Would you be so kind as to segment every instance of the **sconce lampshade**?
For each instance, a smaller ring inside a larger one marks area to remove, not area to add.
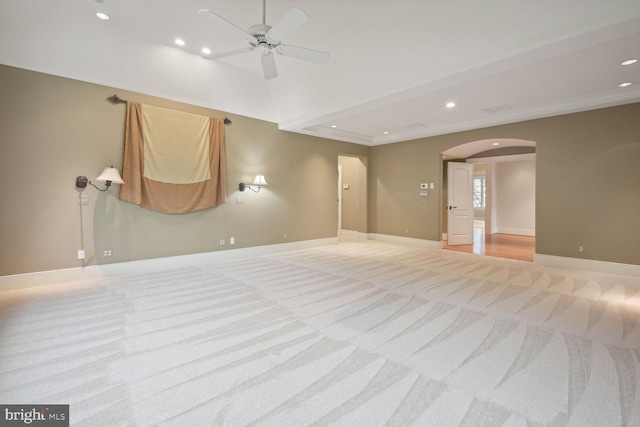
[[[263,174],[262,173],[258,173],[260,174],[257,174],[253,181],[252,185],[261,186],[267,186],[268,184]]]
[[[122,179],[118,170],[112,166],[110,167],[106,167],[103,171],[101,175],[95,179],[98,182],[109,182],[113,184],[124,184],[124,181]]]
[[[250,189],[256,193],[260,191],[261,187],[266,186],[268,185],[267,181],[262,173],[258,173],[255,177],[252,183],[250,184],[240,183],[239,186],[239,191],[243,192],[246,188]]]

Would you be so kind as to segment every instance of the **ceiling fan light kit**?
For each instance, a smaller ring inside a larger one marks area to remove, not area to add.
[[[305,12],[294,6],[289,9],[274,26],[266,25],[266,0],[263,0],[263,23],[254,25],[246,31],[232,23],[210,10],[202,9],[198,12],[210,18],[214,23],[243,38],[249,43],[248,47],[241,48],[214,54],[202,54],[203,58],[213,60],[258,50],[261,54],[261,63],[265,79],[272,79],[278,76],[278,73],[274,56],[274,52],[280,55],[319,64],[326,64],[331,57],[328,53],[312,49],[282,44],[281,41],[309,20]]]

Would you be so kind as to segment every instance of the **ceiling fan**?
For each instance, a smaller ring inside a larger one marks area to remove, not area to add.
[[[232,23],[210,10],[202,9],[198,11],[211,19],[216,23],[248,41],[249,46],[242,48],[213,54],[203,55],[203,58],[212,60],[258,50],[261,54],[261,60],[263,72],[265,79],[272,79],[278,76],[274,53],[285,56],[320,64],[326,64],[330,57],[329,53],[311,49],[283,44],[280,42],[309,20],[308,15],[304,11],[294,6],[289,9],[274,26],[266,25],[266,0],[263,0],[263,22],[252,26],[246,31]]]

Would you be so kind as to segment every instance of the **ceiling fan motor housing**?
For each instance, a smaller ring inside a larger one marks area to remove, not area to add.
[[[250,34],[256,37],[261,36],[266,36],[266,34],[272,27],[268,25],[264,24],[257,24],[252,26],[246,31]]]

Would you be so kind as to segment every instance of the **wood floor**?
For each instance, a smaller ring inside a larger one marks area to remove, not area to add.
[[[487,235],[486,236],[483,221],[474,223],[474,229],[473,244],[449,246],[445,240],[443,243],[443,248],[449,250],[505,258],[528,261],[532,262],[535,250],[535,237],[531,236],[527,236],[506,234],[499,234]]]

